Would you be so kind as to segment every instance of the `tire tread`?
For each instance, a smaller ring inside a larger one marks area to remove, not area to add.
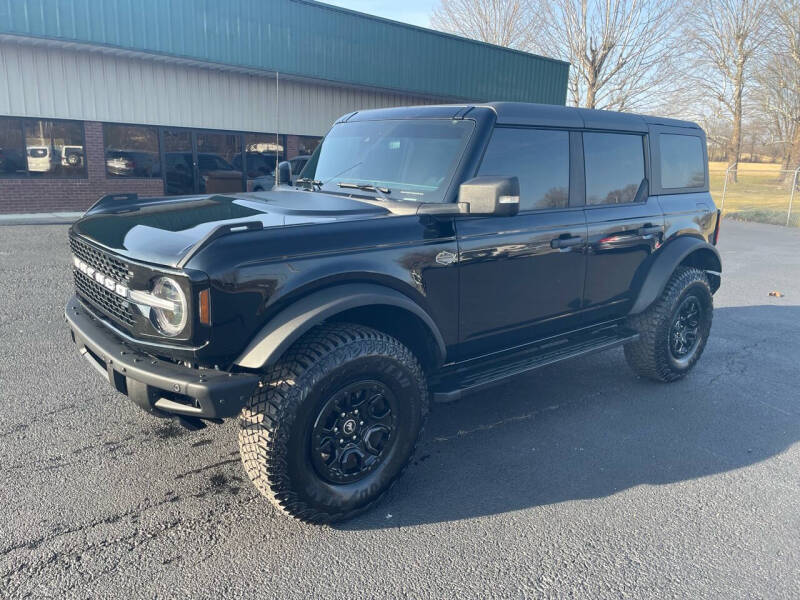
[[[298,520],[313,523],[326,523],[349,519],[370,509],[385,496],[404,472],[411,460],[422,436],[429,403],[427,386],[422,368],[413,353],[393,337],[369,327],[344,323],[318,325],[293,345],[279,362],[265,372],[258,389],[240,415],[239,445],[241,457],[247,474],[256,487],[281,513]],[[365,505],[344,513],[331,513],[318,511],[308,505],[293,491],[287,474],[288,466],[286,454],[291,428],[300,404],[311,389],[345,359],[364,351],[365,344],[368,353],[387,355],[401,362],[412,374],[420,389],[422,422],[409,458],[385,490]]]

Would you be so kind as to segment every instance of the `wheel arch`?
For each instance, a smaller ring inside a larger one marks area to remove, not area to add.
[[[642,312],[660,296],[671,276],[679,266],[691,266],[704,270],[709,278],[712,294],[720,287],[722,266],[719,252],[715,247],[704,240],[696,237],[681,237],[665,244],[656,256],[641,287],[629,314],[637,314]]]
[[[260,369],[275,363],[295,341],[312,328],[325,322],[350,322],[375,328],[397,338],[415,353],[427,372],[444,362],[446,351],[445,342],[433,318],[418,304],[406,295],[394,289],[377,284],[365,283],[349,283],[336,285],[312,292],[294,302],[272,317],[254,337],[234,363],[241,368]]]

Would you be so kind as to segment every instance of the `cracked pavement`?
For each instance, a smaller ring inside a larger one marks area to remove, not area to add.
[[[721,234],[724,273],[709,344],[696,370],[686,380],[664,386],[635,379],[619,350],[551,366],[451,405],[435,406],[414,464],[384,502],[368,514],[337,527],[308,526],[282,518],[251,486],[238,459],[235,421],[193,432],[146,414],[117,394],[83,363],[70,342],[61,311],[72,290],[66,226],[0,226],[0,596],[4,598],[146,598],[611,597],[664,598],[797,597],[800,575],[800,230],[724,221]],[[768,297],[771,290],[783,291],[783,298]]]

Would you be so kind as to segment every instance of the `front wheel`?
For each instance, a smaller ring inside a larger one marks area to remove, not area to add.
[[[640,333],[639,339],[626,345],[624,350],[628,364],[640,376],[658,381],[669,382],[682,378],[692,369],[702,355],[710,332],[713,315],[713,300],[708,280],[704,272],[696,268],[679,267],[673,274],[660,297],[645,312],[630,317],[630,325]]]
[[[403,472],[416,447],[428,407],[428,393],[422,369],[411,351],[394,338],[370,328],[351,324],[332,324],[318,327],[301,338],[263,378],[262,385],[241,414],[239,440],[241,457],[248,475],[258,489],[283,513],[307,522],[322,523],[344,520],[368,509],[380,499]]]

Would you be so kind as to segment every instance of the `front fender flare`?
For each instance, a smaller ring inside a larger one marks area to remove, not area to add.
[[[673,272],[690,254],[701,251],[705,254],[711,252],[711,261],[705,270],[717,273],[721,273],[721,260],[719,252],[716,247],[697,237],[680,237],[666,244],[655,257],[632,308],[629,314],[637,314],[642,312],[656,300],[662,293]]]
[[[309,330],[329,318],[350,309],[366,306],[385,305],[397,307],[408,311],[418,317],[431,331],[442,359],[446,352],[444,340],[434,321],[427,312],[409,297],[391,288],[373,284],[342,284],[311,293],[286,308],[273,317],[252,340],[234,363],[240,367],[252,369],[258,369],[274,364],[293,343]]]

